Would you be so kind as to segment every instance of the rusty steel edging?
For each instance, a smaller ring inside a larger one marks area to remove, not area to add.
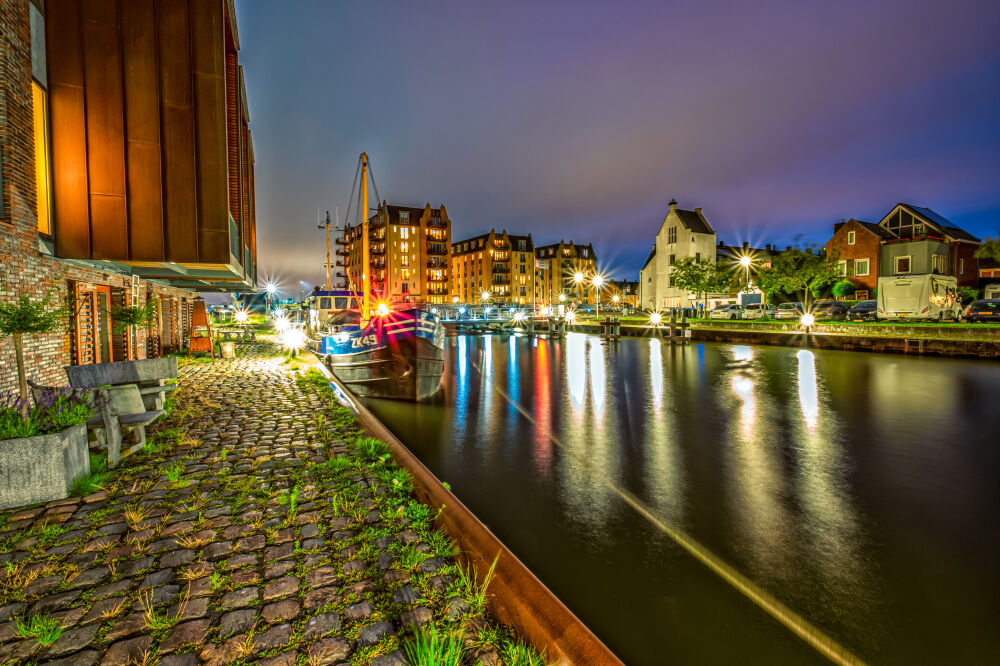
[[[464,559],[473,565],[481,581],[496,557],[497,561],[493,580],[489,583],[487,602],[490,611],[502,623],[512,627],[531,644],[545,653],[547,663],[561,665],[623,666],[623,662],[582,622],[452,493],[446,489],[430,470],[317,359],[310,364],[325,375],[346,397],[360,424],[372,435],[384,441],[389,445],[393,459],[412,476],[415,494],[418,500],[432,507],[445,507],[435,522],[457,543]]]

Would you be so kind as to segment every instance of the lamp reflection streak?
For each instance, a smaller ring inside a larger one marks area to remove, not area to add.
[[[812,352],[807,350],[801,350],[797,352],[798,364],[798,388],[800,405],[806,425],[810,430],[814,430],[818,422],[818,389],[816,375],[815,358]]]
[[[650,368],[650,373],[652,394],[654,407],[658,410],[662,407],[663,397],[663,367],[661,343],[659,339],[652,338],[649,340]]]

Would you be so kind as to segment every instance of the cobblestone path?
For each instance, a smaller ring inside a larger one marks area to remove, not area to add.
[[[359,436],[347,411],[327,405],[315,387],[261,345],[239,359],[183,366],[175,409],[152,437],[146,452],[125,460],[94,494],[0,514],[0,663],[158,664],[404,664],[401,644],[417,625],[429,623],[451,633],[463,629],[466,663],[498,663],[498,641],[505,631],[488,624],[474,584],[460,575],[452,542],[430,526],[434,511],[410,499],[409,477],[389,460],[383,443]]]

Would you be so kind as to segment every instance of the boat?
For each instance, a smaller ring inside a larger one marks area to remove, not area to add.
[[[311,317],[317,337],[310,337],[312,350],[344,385],[358,396],[414,401],[426,401],[440,391],[444,370],[445,328],[436,312],[379,290],[379,301],[373,305],[369,247],[369,228],[367,198],[368,159],[366,152],[360,155],[360,194],[362,265],[366,267],[360,296],[355,290],[333,290],[328,277],[327,291],[315,291]]]

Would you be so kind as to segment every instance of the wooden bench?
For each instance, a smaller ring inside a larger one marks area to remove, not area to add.
[[[160,357],[160,358],[66,366],[65,369],[71,386],[77,388],[115,386],[131,384],[137,386],[147,410],[162,410],[166,393],[177,388],[176,384],[167,384],[166,380],[178,378],[177,358],[173,357]]]
[[[109,467],[115,467],[123,456],[127,456],[143,448],[146,440],[145,427],[166,413],[161,409],[147,410],[137,385],[123,385],[114,387],[82,389],[87,390],[92,399],[92,405],[99,405],[99,409],[95,409],[96,413],[87,422],[88,431],[94,432],[98,448],[108,450]],[[36,406],[42,401],[46,390],[60,391],[64,389],[38,385],[28,380]],[[134,441],[124,452],[122,450],[122,429],[132,432]]]

